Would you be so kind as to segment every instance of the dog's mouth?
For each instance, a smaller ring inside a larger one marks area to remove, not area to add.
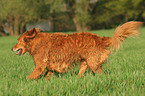
[[[23,49],[19,48],[21,49],[16,50],[19,52],[17,53],[15,54],[21,56],[22,56],[22,53]]]

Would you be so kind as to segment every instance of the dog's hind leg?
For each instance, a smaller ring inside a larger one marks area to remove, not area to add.
[[[85,60],[82,60],[81,62],[80,69],[78,75],[80,77],[81,77],[81,73],[82,74],[86,71],[87,67],[87,64]]]
[[[96,73],[96,71],[97,69],[99,74],[100,73],[102,72],[102,67],[101,66],[102,64],[105,60],[105,58],[102,62],[101,58],[97,58],[99,57],[92,55],[94,56],[90,56],[87,60],[87,64],[89,68],[90,68],[92,72]]]
[[[108,57],[108,55],[104,53],[100,53],[102,54],[96,54],[90,55],[88,59],[87,58],[87,63],[88,67],[92,70],[90,71],[93,71],[95,74],[97,69],[98,73],[102,73],[103,67],[102,69],[102,65],[105,61],[106,63],[106,61]]]
[[[98,62],[93,60],[95,59],[92,57],[90,57],[87,61],[88,66],[92,72],[96,73],[96,71],[98,68]]]

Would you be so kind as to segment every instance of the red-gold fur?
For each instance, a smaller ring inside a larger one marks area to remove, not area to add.
[[[137,29],[143,23],[139,22],[136,22],[132,21],[126,23],[121,26],[118,27],[112,37],[99,37],[98,35],[90,33],[85,32],[69,34],[57,33],[52,33],[54,34],[48,33],[43,33],[39,31],[42,31],[34,28],[22,34],[18,39],[17,44],[11,49],[15,51],[19,50],[18,54],[22,56],[25,52],[29,52],[29,54],[33,57],[35,64],[35,68],[28,78],[26,79],[37,79],[44,73],[45,69],[49,70],[46,72],[48,72],[46,76],[49,78],[50,74],[52,74],[54,71],[57,72],[63,73],[64,72],[76,62],[79,61],[81,62],[79,73],[78,75],[81,76],[82,72],[83,74],[87,68],[90,68],[95,74],[97,69],[99,74],[102,70],[102,64],[105,63],[108,58],[108,57],[115,47],[117,51],[118,50],[120,45],[124,39],[130,36],[137,36],[139,33]]]

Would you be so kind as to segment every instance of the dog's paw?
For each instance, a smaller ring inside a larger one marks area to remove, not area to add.
[[[28,82],[30,80],[30,76],[28,76],[27,79]]]
[[[29,81],[35,78],[32,78],[34,77],[29,76],[27,77],[27,81]]]

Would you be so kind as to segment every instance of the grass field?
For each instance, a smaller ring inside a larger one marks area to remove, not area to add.
[[[86,71],[83,77],[79,78],[77,76],[79,69],[79,65],[75,66],[74,70],[70,70],[70,71],[63,74],[59,74],[52,75],[51,79],[47,80],[43,77],[37,80],[32,80],[28,82],[27,81],[26,79],[33,70],[35,66],[34,65],[34,61],[33,63],[32,57],[30,57],[28,53],[22,56],[21,57],[17,56],[15,52],[11,52],[11,48],[15,45],[18,37],[17,36],[13,37],[0,37],[0,96],[19,96],[23,95],[26,96],[30,95],[32,96],[36,95],[47,96],[145,96],[145,75],[144,77],[145,71],[145,27],[140,29],[141,34],[139,38],[133,39],[135,38],[129,38],[124,41],[127,41],[123,44],[123,48],[121,48],[117,54],[114,54],[109,57],[109,61],[108,63],[103,65],[105,75],[101,74],[95,74],[95,75],[89,70]],[[100,36],[111,36],[114,32],[113,28],[112,30],[107,30],[91,31],[91,32],[99,35]],[[55,75],[57,76],[57,79],[55,79]]]

